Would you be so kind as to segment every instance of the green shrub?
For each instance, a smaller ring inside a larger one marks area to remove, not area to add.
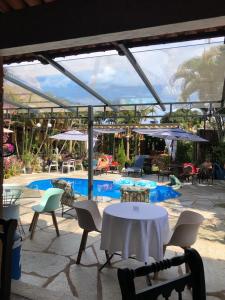
[[[124,146],[123,139],[122,139],[118,149],[117,159],[120,165],[120,168],[123,168],[127,159],[126,156]]]
[[[176,159],[176,161],[179,163],[192,162],[193,160],[193,143],[189,142],[179,141],[177,141]]]
[[[217,162],[223,165],[225,162],[225,142],[222,142],[220,143],[216,146],[212,147],[212,158],[214,162]]]

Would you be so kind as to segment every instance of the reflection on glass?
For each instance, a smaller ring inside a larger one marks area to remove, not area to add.
[[[9,66],[5,67],[5,71],[10,75],[30,86],[50,96],[55,97],[61,100],[62,104],[70,106],[73,105],[94,105],[101,104],[101,102],[87,92],[56,69],[50,65],[43,65],[38,62],[31,64],[26,64],[14,66]]]
[[[169,48],[163,48],[156,50],[147,50],[146,46],[144,52],[132,52],[156,90],[163,102],[214,101],[220,101],[222,97],[222,93],[225,74],[225,47],[223,43],[219,42],[212,44],[205,44],[187,45],[187,43],[180,43],[179,47]]]
[[[146,87],[125,56],[121,56],[117,54],[98,56],[79,59],[76,58],[58,61],[62,66],[71,72],[86,84],[95,90],[113,104],[132,104],[151,103],[155,103],[155,100],[148,89]]]

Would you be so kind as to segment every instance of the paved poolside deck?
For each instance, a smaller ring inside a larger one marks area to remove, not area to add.
[[[100,237],[99,233],[91,233],[88,242],[88,247],[82,257],[81,265],[77,266],[75,263],[82,233],[75,219],[71,217],[62,218],[59,210],[57,216],[60,232],[60,237],[56,237],[55,231],[50,216],[46,215],[40,215],[38,226],[33,241],[29,239],[28,229],[33,215],[30,207],[40,200],[38,192],[33,192],[21,201],[21,220],[26,232],[26,237],[23,242],[22,261],[22,275],[21,280],[13,282],[12,288],[13,294],[12,300],[35,299],[39,300],[64,299],[100,300],[121,299],[116,272],[118,267],[136,267],[142,265],[140,262],[132,260],[121,261],[118,257],[114,258],[112,266],[99,273],[98,268],[105,260],[104,252],[99,249]],[[194,247],[199,251],[203,258],[205,270],[207,293],[207,299],[225,299],[224,281],[225,273],[225,182],[215,182],[213,186],[209,185],[196,185],[186,184],[181,190],[182,196],[176,199],[171,199],[159,204],[168,210],[171,227],[175,224],[180,212],[186,209],[192,209],[204,215],[205,219],[199,233],[199,238]],[[29,174],[7,179],[5,183],[18,183],[25,184],[33,180],[56,177],[65,175],[54,173]],[[159,273],[159,281],[167,279],[177,273],[185,272],[180,267]],[[166,253],[167,258],[182,252],[179,248],[169,247]],[[95,177],[99,179],[112,180],[118,178],[119,174],[108,174]],[[76,171],[67,177],[87,178],[87,172]],[[100,212],[108,205],[117,200],[111,202],[99,203]],[[146,286],[145,280],[136,282],[138,287]],[[184,299],[190,299],[190,293],[187,289]],[[153,181],[157,177],[150,176]]]

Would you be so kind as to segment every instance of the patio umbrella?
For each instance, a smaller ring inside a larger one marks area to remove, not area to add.
[[[162,138],[169,140],[180,140],[198,142],[207,142],[209,141],[199,136],[186,131],[182,129],[176,128],[174,129],[139,129],[133,130],[136,132],[142,134],[146,134],[146,135],[155,137]]]
[[[165,132],[166,133],[156,134],[148,134],[146,135],[155,137],[162,138],[169,140],[181,140],[185,141],[200,142],[207,142],[209,141],[205,139],[193,134],[173,134],[169,133],[169,134]]]
[[[81,132],[74,130],[70,130],[72,131],[69,131],[62,133],[51,136],[48,138],[59,140],[77,141],[81,141],[88,142],[88,135]],[[94,141],[98,140],[96,139],[98,138],[93,138]]]

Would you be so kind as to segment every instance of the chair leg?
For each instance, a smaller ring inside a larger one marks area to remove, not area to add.
[[[110,254],[109,256],[108,250],[105,250],[105,252],[106,260],[107,260],[109,265],[111,265]]]
[[[20,235],[25,237],[25,231],[22,224],[21,219],[20,217],[18,220],[18,228]]]
[[[34,233],[36,228],[38,219],[39,217],[39,213],[35,212],[34,217],[33,226],[32,224],[31,230],[31,234],[30,238],[32,241]]]
[[[60,235],[59,232],[57,221],[56,216],[54,211],[51,212],[51,213],[53,221],[53,223],[55,227],[57,235],[58,237]]]
[[[32,229],[35,218],[35,214],[37,213],[34,213],[31,224],[30,223],[29,231],[33,230]]]
[[[84,230],[83,233],[80,246],[79,249],[78,255],[77,257],[76,264],[80,264],[82,253],[84,250],[85,249],[88,235],[88,231]]]

